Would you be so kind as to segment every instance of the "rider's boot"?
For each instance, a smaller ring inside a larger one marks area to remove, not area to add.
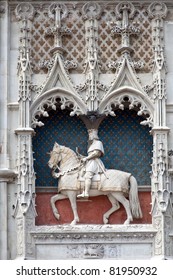
[[[89,192],[91,185],[91,179],[86,179],[85,182],[85,197],[89,197]]]
[[[79,198],[81,197],[82,198],[86,197],[84,198],[88,198],[89,196],[89,192],[91,184],[91,179],[85,179],[85,187],[83,192],[81,192],[83,193],[76,196]]]

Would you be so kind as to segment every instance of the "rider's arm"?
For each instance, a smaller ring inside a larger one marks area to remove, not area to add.
[[[91,152],[90,152],[88,156],[84,158],[84,161],[95,158],[100,158],[102,154],[103,153],[99,150],[95,150]]]

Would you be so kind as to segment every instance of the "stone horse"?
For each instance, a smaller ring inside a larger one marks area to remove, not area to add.
[[[98,184],[98,181],[94,182],[94,177],[92,184],[89,194],[90,197],[104,195],[106,195],[111,202],[112,206],[103,216],[103,220],[104,224],[108,223],[109,216],[114,212],[120,208],[119,202],[123,205],[126,211],[127,217],[124,223],[126,225],[133,221],[133,218],[142,218],[142,214],[139,201],[138,194],[138,188],[136,179],[129,173],[117,170],[112,169],[108,169],[105,174],[101,174],[100,179],[100,184]],[[58,178],[58,194],[51,197],[51,205],[54,215],[59,221],[60,215],[55,205],[56,201],[64,199],[69,198],[73,212],[74,218],[70,225],[74,225],[79,221],[79,217],[77,211],[77,205],[76,201],[77,195],[81,192],[81,188],[82,182],[80,184],[79,171],[82,165],[79,157],[74,151],[67,147],[62,146],[55,142],[53,149],[50,153],[50,158],[48,162],[48,166],[52,169],[52,175],[54,178]],[[59,172],[54,172],[57,168]],[[125,197],[129,195],[129,200]]]

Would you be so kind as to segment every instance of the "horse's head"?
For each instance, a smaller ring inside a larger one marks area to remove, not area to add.
[[[60,154],[61,148],[59,144],[55,142],[53,149],[50,153],[50,158],[48,162],[48,166],[52,169],[53,169],[57,168],[58,164],[61,160],[61,152]]]

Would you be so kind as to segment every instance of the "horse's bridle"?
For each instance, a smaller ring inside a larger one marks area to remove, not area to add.
[[[51,169],[53,169],[52,172],[53,177],[58,178],[62,175],[66,174],[73,171],[77,169],[78,171],[79,167],[82,167],[83,166],[83,162],[81,165],[81,163],[76,166],[68,170],[62,171],[61,170],[58,165],[58,164]],[[64,149],[63,147],[62,149],[60,145],[60,151],[57,151],[59,152],[53,150],[53,151],[50,152],[53,153],[60,155],[61,157],[59,161],[59,163],[62,159],[62,153]],[[55,173],[56,168],[57,169],[60,171],[57,173]]]
[[[53,150],[53,151],[50,152],[56,154],[59,156],[61,156],[60,160],[58,161],[59,163],[62,159],[61,151],[58,152]],[[55,171],[57,168],[60,172],[60,169],[57,163],[56,165],[51,168]],[[61,149],[61,148],[60,147],[60,149]]]
[[[60,162],[62,161],[62,152],[63,152],[65,147],[62,148],[61,145],[58,152],[53,150],[51,153],[54,153],[59,155],[60,157],[59,163]],[[57,163],[56,166],[53,168],[52,169],[56,170],[57,168],[60,172],[60,169]],[[64,164],[65,162],[66,155],[63,160]]]

